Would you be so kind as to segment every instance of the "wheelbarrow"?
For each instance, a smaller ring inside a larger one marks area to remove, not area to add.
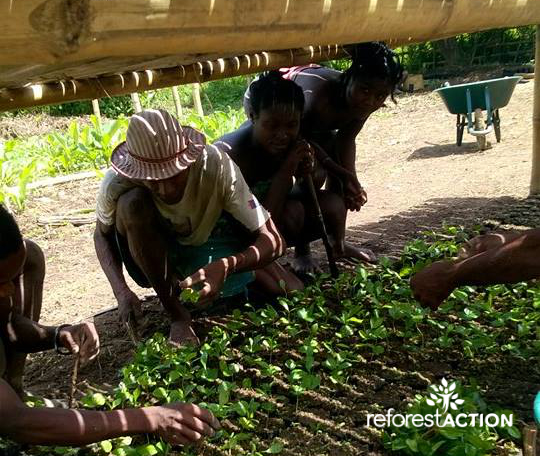
[[[513,76],[471,83],[448,86],[435,90],[442,98],[450,113],[457,115],[457,146],[461,146],[465,127],[470,134],[476,137],[479,148],[484,151],[487,147],[486,136],[494,130],[497,142],[501,142],[501,133],[499,109],[505,107],[509,102],[515,87],[522,78],[518,76]],[[483,111],[487,112],[487,119],[484,124]]]

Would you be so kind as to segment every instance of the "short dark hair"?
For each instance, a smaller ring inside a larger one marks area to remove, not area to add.
[[[380,78],[388,81],[392,88],[391,94],[393,100],[393,93],[397,85],[401,83],[403,77],[404,71],[403,67],[397,54],[383,42],[369,42],[344,47],[351,56],[352,61],[350,67],[342,73],[342,82],[346,85],[352,80],[358,79],[364,77]]]
[[[18,251],[21,247],[23,243],[23,239],[18,226],[14,218],[3,205],[0,205],[0,259],[4,259],[10,255]]]
[[[257,115],[263,110],[276,105],[289,104],[302,113],[304,108],[304,95],[302,89],[294,81],[283,78],[281,72],[277,70],[262,73],[250,86],[249,93],[249,101],[252,112]]]

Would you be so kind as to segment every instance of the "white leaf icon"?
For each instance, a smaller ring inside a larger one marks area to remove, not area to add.
[[[458,394],[456,393],[452,395],[451,398],[452,400],[453,398],[453,400],[458,398]]]
[[[434,395],[436,394],[430,393],[430,395],[431,399],[436,400],[438,399],[438,396]]]
[[[429,399],[426,399],[427,404],[431,406],[434,406],[435,404],[436,403]]]
[[[459,405],[460,405],[464,403],[465,401],[462,399],[458,399],[454,402]]]
[[[453,410],[457,410],[457,405],[455,403],[451,402],[450,405],[451,409]]]
[[[456,386],[456,383],[454,382],[450,385],[449,390],[450,392],[455,390]]]
[[[448,385],[448,383],[444,377],[441,382],[441,384],[445,387],[449,386]]]

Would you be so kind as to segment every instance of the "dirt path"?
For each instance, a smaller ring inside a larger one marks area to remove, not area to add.
[[[497,145],[494,134],[489,135],[494,147],[484,152],[477,151],[475,138],[465,133],[463,147],[455,146],[455,117],[448,112],[436,93],[414,95],[399,99],[398,105],[387,107],[370,119],[359,137],[357,167],[361,181],[367,188],[369,202],[360,213],[351,214],[348,220],[349,236],[365,240],[379,252],[391,253],[416,231],[439,226],[444,221],[469,225],[476,219],[493,217],[501,206],[510,205],[528,195],[531,164],[533,83],[519,84],[509,106],[501,111],[503,141]]]
[[[401,96],[397,105],[391,104],[374,115],[367,123],[358,140],[358,168],[361,181],[368,191],[369,201],[360,213],[349,214],[348,235],[354,242],[365,242],[378,253],[392,254],[419,231],[439,226],[445,221],[469,225],[480,219],[493,218],[501,208],[510,207],[527,196],[531,163],[531,130],[533,83],[519,84],[509,106],[501,111],[503,142],[498,145],[492,135],[493,149],[478,152],[473,137],[466,134],[462,148],[455,147],[455,118],[448,113],[435,93]],[[19,217],[25,235],[36,239],[45,251],[47,264],[42,321],[48,325],[78,320],[115,305],[114,298],[94,253],[92,226],[43,228],[36,225],[37,218],[46,215],[61,214],[70,210],[93,207],[99,182],[96,178],[33,192],[26,209]],[[147,292],[138,288],[141,297]]]

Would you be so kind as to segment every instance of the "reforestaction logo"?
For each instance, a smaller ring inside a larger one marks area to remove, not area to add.
[[[458,411],[465,401],[461,399],[456,391],[456,382],[449,382],[443,378],[440,385],[432,385],[428,388],[429,396],[426,400],[426,403],[433,408],[433,413],[409,414],[394,413],[395,409],[388,409],[386,413],[372,414],[367,414],[367,426],[374,426],[380,428],[392,426],[397,427],[416,427],[420,428],[429,427],[457,427],[462,428],[470,426],[509,427],[513,426],[513,414],[500,414],[490,413],[486,414],[476,413],[449,413],[449,411]]]

